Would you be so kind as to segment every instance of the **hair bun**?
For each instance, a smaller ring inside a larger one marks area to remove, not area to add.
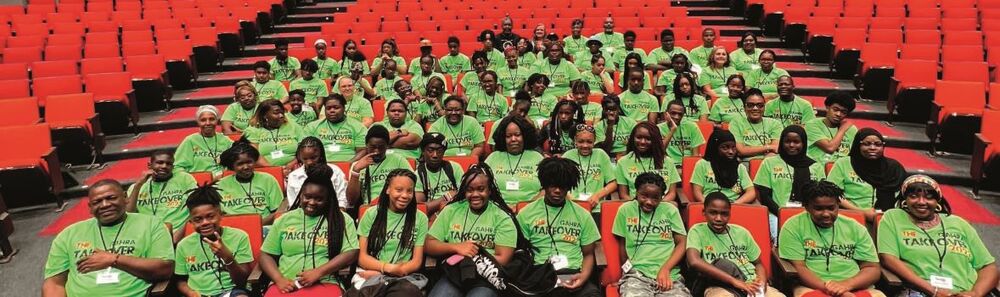
[[[324,180],[328,181],[332,178],[333,174],[332,169],[325,163],[315,163],[309,165],[305,167],[305,171],[308,179],[313,179]]]

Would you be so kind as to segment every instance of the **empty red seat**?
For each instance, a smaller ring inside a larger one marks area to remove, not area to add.
[[[174,29],[157,29],[155,32],[155,37],[158,44],[184,40],[186,39],[186,34],[184,30],[180,28]]]
[[[982,83],[984,87],[990,82],[989,75],[989,65],[985,62],[949,62],[943,64],[942,79],[948,81],[959,81],[978,82]]]
[[[119,41],[117,32],[96,32],[92,33],[87,33],[85,36],[85,45],[98,44],[113,44],[118,45]]]
[[[939,30],[940,19],[934,18],[905,18],[903,26],[907,31],[912,30]]]
[[[979,23],[978,19],[974,18],[949,18],[941,20],[941,30],[946,31],[958,31],[977,30]]]
[[[869,27],[871,29],[894,29],[899,30],[903,25],[903,18],[899,17],[873,17],[871,23]]]
[[[974,62],[979,61],[984,61],[984,55],[985,53],[983,47],[981,46],[946,46],[942,48],[942,62],[947,63],[949,62],[966,61]]]
[[[981,129],[981,132],[975,135],[972,156],[972,161],[970,165],[970,174],[974,181],[973,190],[974,194],[978,195],[978,190],[983,183],[983,179],[986,178],[991,181],[995,181],[998,174],[996,167],[997,156],[1000,151],[997,144],[1000,144],[1000,129]],[[983,113],[981,123],[981,127],[1000,127],[1000,110],[990,109],[986,109]],[[991,102],[998,102],[995,96],[1000,93],[1000,85],[995,83],[990,85],[990,96]]]
[[[87,93],[77,93],[75,94],[55,95],[49,96],[45,114],[46,121],[52,130],[53,140],[56,145],[60,160],[65,163],[87,163],[88,161],[92,164],[99,158],[104,147],[104,139],[94,106],[93,94]]]
[[[20,207],[53,202],[64,186],[60,169],[60,163],[53,148],[50,131],[48,124],[33,124],[35,125],[12,126],[0,128],[0,135],[5,135],[5,141],[18,144],[0,146],[0,165],[0,181],[4,186],[2,190],[7,207]]]
[[[866,35],[864,29],[838,29],[834,34],[832,44],[833,48],[833,61],[832,65],[835,72],[842,76],[848,76],[855,73],[857,69],[857,60],[859,57],[859,52],[865,43]]]
[[[122,36],[122,43],[132,43],[145,42],[152,43],[154,39],[153,37],[153,33],[148,27],[146,30],[138,31],[124,31],[123,29]]]
[[[907,44],[926,44],[941,45],[941,32],[937,30],[907,30],[905,33],[905,39]]]
[[[900,55],[900,59],[909,60],[923,60],[940,61],[940,49],[938,45],[918,44],[903,44]]]
[[[118,72],[124,71],[124,65],[122,59],[119,57],[110,57],[108,58],[89,58],[81,60],[81,74],[84,75],[99,73]]]
[[[40,35],[35,35],[21,36],[11,37],[7,39],[7,48],[24,47],[42,47],[45,45],[48,33]]]
[[[897,45],[891,44],[867,43],[862,47],[859,60],[860,65],[858,74],[861,79],[862,93],[866,98],[875,98],[879,99],[886,98],[888,91],[889,80],[897,61]]]
[[[7,48],[3,50],[3,63],[30,63],[40,61],[42,61],[42,47],[17,47],[15,48]]]
[[[82,46],[83,42],[83,34],[52,34],[47,37],[46,45],[71,45]]]
[[[933,105],[930,120],[926,129],[932,145],[932,152],[942,146],[951,151],[957,150],[967,152],[972,148],[974,134],[980,124],[977,120],[982,117],[986,102],[986,83],[940,80],[936,82]]]
[[[148,55],[152,55],[156,54],[156,50],[155,45],[151,42],[134,42],[130,43],[122,43],[122,54],[127,57],[129,56]]]
[[[938,68],[937,62],[924,60],[898,60],[891,82],[887,106],[890,116],[896,111],[901,116],[925,122],[930,111],[930,103],[933,99],[934,87],[937,80]]]
[[[0,99],[13,98],[18,98],[29,97],[32,95],[30,94],[29,81],[26,79],[13,79],[11,80],[4,80],[0,81]]]
[[[79,75],[70,75],[68,76],[62,76],[35,78],[32,80],[33,84],[32,86],[33,96],[38,98],[39,106],[45,107],[47,103],[47,96],[81,93],[83,91],[82,82]]]
[[[28,63],[2,63],[0,66],[0,80],[29,79],[28,70]]]
[[[902,31],[898,29],[874,29],[869,31],[868,36],[868,42],[875,43],[889,43],[898,45],[903,43],[903,36]]]
[[[22,98],[6,99],[0,100],[0,127],[36,124],[40,122],[39,110],[37,100],[29,97],[30,98]]]
[[[86,31],[86,26],[82,23],[58,23],[56,24],[52,24],[51,27],[53,34],[70,34],[83,35]]]
[[[47,24],[37,23],[30,23],[26,24],[15,24],[12,28],[17,34],[17,36],[42,36],[49,35],[50,31]]]
[[[983,45],[983,36],[982,32],[978,31],[945,31],[944,34],[944,40],[943,44],[946,46],[961,45],[966,45],[979,46]]]
[[[45,61],[50,61],[71,60],[75,61],[82,58],[82,46],[78,45],[62,45],[64,46],[56,45],[52,45],[44,47],[44,57]]]
[[[67,59],[62,61],[35,62],[31,64],[31,74],[33,78],[51,77],[58,76],[66,76],[78,74],[77,60],[68,61]]]

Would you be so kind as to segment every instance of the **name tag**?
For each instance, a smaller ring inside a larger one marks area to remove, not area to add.
[[[568,260],[566,256],[562,255],[554,255],[549,258],[549,262],[553,265],[554,270],[558,271],[564,269],[568,267]]]
[[[96,279],[96,284],[100,285],[105,284],[115,284],[119,283],[119,272],[115,271],[110,267],[102,271],[98,272]]]
[[[786,204],[787,207],[802,207],[802,203],[797,201],[788,201]]]
[[[506,181],[505,188],[507,190],[519,190],[520,186],[519,181],[516,180]]]
[[[621,267],[623,273],[627,273],[631,271],[633,267],[632,263],[628,260],[626,260],[621,266]]]
[[[327,146],[327,150],[333,152],[337,152],[341,151],[341,146],[338,144],[337,144],[333,143],[335,144],[330,144]]]
[[[934,288],[945,289],[949,290],[953,289],[953,279],[949,277],[941,275],[936,275],[932,274],[930,277],[930,282]]]
[[[554,81],[550,81],[550,84],[549,82],[548,87],[555,87],[555,83]]]
[[[468,154],[465,151],[461,150],[459,150],[456,155],[459,156],[465,156]]]
[[[592,193],[580,193],[577,199],[583,201],[588,201],[592,197]]]
[[[271,159],[276,159],[284,157],[285,155],[282,150],[277,150],[270,152],[270,155]]]

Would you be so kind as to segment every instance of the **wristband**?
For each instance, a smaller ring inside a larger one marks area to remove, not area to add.
[[[232,259],[228,261],[228,262],[223,259],[220,258],[220,260],[224,263],[222,263],[224,266],[228,266],[233,264],[235,261],[235,259]]]
[[[118,262],[118,260],[120,256],[119,254],[116,254],[113,262],[111,265],[112,267],[117,266]]]

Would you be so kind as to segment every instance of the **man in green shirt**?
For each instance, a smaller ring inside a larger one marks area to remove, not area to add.
[[[702,32],[702,38],[703,44],[691,50],[689,56],[692,64],[702,68],[707,68],[708,58],[715,46],[716,34],[715,29],[711,28],[705,28]]]
[[[348,117],[358,120],[365,126],[370,126],[374,121],[374,112],[371,105],[371,102],[364,98],[361,90],[358,90],[355,86],[354,81],[351,77],[343,76],[338,79],[339,84],[338,89],[341,95],[346,99],[347,103],[345,107],[345,112]]]
[[[310,59],[317,63],[319,69],[316,73],[316,78],[323,80],[332,79],[341,73],[341,67],[340,62],[333,58],[327,57],[327,43],[324,39],[319,39],[314,42],[314,47],[316,52],[316,56]]]
[[[442,73],[444,72],[440,69],[439,60],[433,53],[433,46],[431,41],[427,39],[422,39],[419,43],[420,56],[415,58],[411,59],[409,65],[407,69],[408,73],[414,75],[418,73],[421,69],[419,66],[422,58],[427,57],[431,58],[432,61],[431,66],[432,71],[436,73]]]
[[[319,69],[318,64],[312,60],[306,60],[301,63],[301,72],[302,76],[291,81],[289,87],[290,90],[302,90],[304,93],[306,103],[315,108],[319,106],[319,99],[324,98],[329,95],[327,83],[323,80],[313,76]]]
[[[390,137],[388,154],[398,154],[409,159],[415,159],[419,157],[419,145],[421,138],[424,133],[424,129],[415,121],[410,119],[407,115],[407,104],[398,98],[387,103],[386,117],[383,121],[373,124],[385,127],[389,132]],[[419,102],[414,102],[414,104],[419,104]]]
[[[318,104],[310,105],[306,105],[305,99],[305,92],[301,89],[297,89],[289,92],[288,104],[291,108],[285,113],[285,117],[300,127],[304,127],[318,118],[314,110],[314,106],[319,106]]]
[[[271,79],[271,65],[265,61],[257,61],[254,65],[254,80],[252,84],[257,93],[257,98],[258,102],[270,99],[275,99],[283,102],[287,99],[288,93],[284,86],[280,81]],[[299,68],[297,64],[295,68]]]
[[[674,32],[670,29],[663,29],[660,34],[661,47],[652,50],[648,55],[649,61],[645,61],[648,69],[656,71],[663,71],[672,68],[672,57],[677,54],[681,54],[687,57],[690,54],[684,49],[679,47],[675,47],[675,37]]]
[[[397,77],[396,62],[390,59],[385,61],[385,67],[382,68],[381,74],[381,78],[376,82],[374,86],[376,94],[376,100],[379,98],[386,101],[401,98],[395,91],[394,86],[396,82],[402,80],[398,75]]]
[[[493,40],[495,40],[496,36],[492,30],[487,29],[481,32],[478,38],[478,40],[482,45],[481,51],[485,54],[488,62],[487,68],[492,69],[503,67],[505,63],[503,54],[498,49],[494,48]]]
[[[221,197],[215,189],[208,185],[197,189],[191,193],[186,202],[186,208],[191,214],[191,222],[194,231],[179,242],[176,247],[174,272],[178,289],[184,296],[220,296],[226,294],[233,297],[250,295],[246,290],[246,281],[253,268],[254,256],[250,244],[249,236],[244,230],[220,226],[223,215],[221,208]]]
[[[694,156],[698,155],[698,148],[705,143],[704,135],[702,135],[700,129],[695,121],[685,117],[686,110],[683,103],[678,100],[669,101],[666,111],[669,117],[667,122],[657,124],[666,143],[667,155],[675,164],[682,164],[683,158],[689,156]]]
[[[354,158],[356,154],[364,149],[364,136],[367,129],[360,121],[346,116],[345,110],[346,100],[340,94],[333,94],[328,97],[324,103],[324,118],[313,122],[305,126],[304,130],[307,135],[315,136],[323,142],[326,159],[330,162],[347,162]]]
[[[279,81],[290,81],[298,77],[297,71],[300,67],[300,63],[297,58],[288,56],[288,41],[284,39],[279,39],[274,43],[276,56],[267,62],[271,65],[270,73],[273,79]]]
[[[580,178],[579,165],[568,159],[553,157],[542,160],[538,165],[537,175],[544,192],[544,198],[530,203],[521,210],[517,216],[520,227],[524,235],[538,251],[534,255],[535,264],[551,263],[559,278],[556,288],[549,293],[554,296],[600,296],[600,290],[592,283],[588,282],[595,265],[594,253],[600,236],[596,225],[587,210],[575,203],[567,201],[567,193],[576,188]]]
[[[815,111],[809,101],[794,94],[794,83],[793,78],[787,75],[783,75],[777,79],[777,88],[778,100],[769,100],[765,106],[764,116],[775,119],[780,121],[783,126],[796,125],[802,125],[815,119]]]
[[[359,153],[352,164],[347,190],[347,194],[350,205],[357,207],[363,204],[368,204],[378,197],[384,186],[388,175],[393,169],[413,169],[405,157],[398,154],[386,154],[390,144],[390,134],[387,128],[381,125],[373,125],[368,131],[365,137],[366,148]]]
[[[806,211],[788,219],[780,229],[778,244],[778,252],[781,259],[791,262],[798,272],[799,286],[794,289],[793,296],[800,296],[816,290],[830,296],[852,296],[856,292],[866,289],[871,296],[886,296],[881,292],[870,288],[881,276],[879,261],[873,241],[867,229],[860,223],[846,216],[839,216],[839,200],[843,193],[835,184],[824,181],[806,183],[798,196],[803,201]]]
[[[440,59],[439,66],[444,73],[449,75],[453,78],[457,78],[459,73],[463,73],[472,69],[471,62],[467,55],[460,53],[460,42],[458,38],[454,36],[450,36],[447,41],[449,53]]]
[[[71,225],[59,233],[53,241],[44,268],[44,279],[41,290],[44,297],[55,296],[121,296],[136,297],[145,296],[152,283],[170,279],[174,266],[174,252],[169,232],[161,220],[150,215],[136,213],[126,214],[127,198],[122,185],[115,180],[104,179],[89,186],[87,204],[92,218]]]
[[[807,155],[817,162],[828,163],[847,156],[850,151],[857,129],[848,118],[849,114],[856,108],[855,100],[846,92],[839,91],[829,94],[824,102],[826,109],[826,114],[824,118],[816,118],[805,123],[805,127],[809,141]]]
[[[624,49],[624,37],[622,33],[614,32],[614,22],[613,18],[609,16],[603,21],[603,31],[593,36],[601,40],[603,45],[602,49],[607,56],[615,56],[617,51]]]
[[[628,55],[634,53],[638,54],[643,63],[647,63],[646,53],[644,49],[635,47],[635,42],[637,38],[635,31],[628,30],[623,35],[624,41],[623,48],[615,50],[614,55],[611,60],[614,61],[615,66],[612,69],[625,69],[626,65],[625,60]]]
[[[549,81],[548,86],[543,93],[556,97],[562,97],[569,93],[569,87],[571,83],[581,78],[579,71],[564,55],[562,46],[558,43],[554,43],[547,48],[547,59],[543,62],[539,62],[535,72],[545,75]]]
[[[174,157],[169,151],[159,150],[152,153],[149,159],[146,170],[138,181],[128,189],[128,200],[126,211],[148,214],[158,218],[173,231],[173,242],[178,242],[183,234],[183,225],[188,219],[188,211],[183,205],[187,191],[197,187],[197,183],[191,175],[182,171],[174,171]]]

